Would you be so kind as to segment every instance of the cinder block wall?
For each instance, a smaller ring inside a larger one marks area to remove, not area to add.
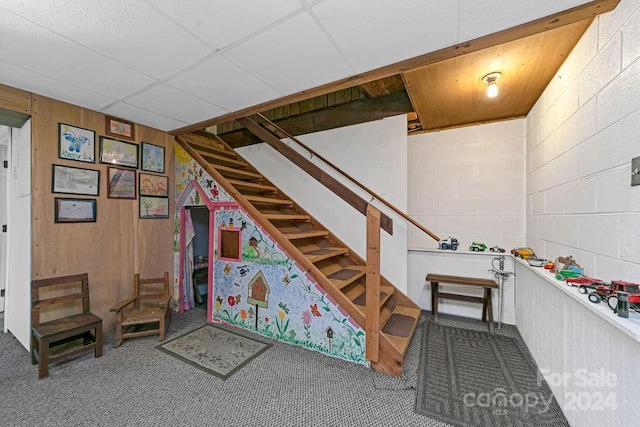
[[[573,51],[527,117],[527,179],[527,242],[545,257],[571,254],[585,267],[586,273],[605,280],[618,279],[640,282],[640,186],[630,187],[631,159],[640,155],[640,0],[622,0],[614,11],[597,18]]]
[[[453,236],[458,238],[462,249],[467,250],[472,241],[479,241],[491,246],[498,244],[507,249],[525,244],[525,119],[506,121],[410,136],[408,140],[408,214],[443,238]],[[409,227],[409,248],[436,248],[438,243],[413,227]]]

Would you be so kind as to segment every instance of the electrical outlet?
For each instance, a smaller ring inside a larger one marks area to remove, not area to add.
[[[640,185],[640,157],[637,157],[632,159],[631,164],[631,186]]]

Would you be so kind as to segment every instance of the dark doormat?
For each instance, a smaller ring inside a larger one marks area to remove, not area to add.
[[[158,349],[200,369],[222,378],[226,379],[270,347],[272,345],[257,341],[212,325],[206,325],[170,341],[165,342],[157,346]]]
[[[429,321],[423,329],[422,345],[415,405],[416,413],[457,426],[537,426],[570,426],[546,382],[537,373],[537,367],[526,351],[516,339],[480,331],[456,328]]]

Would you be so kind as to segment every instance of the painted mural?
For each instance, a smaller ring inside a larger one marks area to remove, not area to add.
[[[211,315],[209,321],[228,323],[291,344],[301,346],[354,362],[368,364],[365,358],[365,334],[362,328],[340,309],[314,280],[306,275],[241,208],[225,206],[234,200],[176,143],[176,209],[174,242],[175,278],[179,278],[180,222],[180,207],[220,203],[220,207],[214,210],[214,231],[213,292],[208,293]],[[174,295],[180,294],[177,279],[174,288]],[[204,201],[199,191],[203,191],[208,200]]]

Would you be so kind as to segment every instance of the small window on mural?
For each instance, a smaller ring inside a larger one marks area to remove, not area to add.
[[[229,260],[240,261],[241,256],[240,247],[241,238],[241,234],[240,230],[229,230],[219,229],[219,255],[220,259],[225,259]]]

